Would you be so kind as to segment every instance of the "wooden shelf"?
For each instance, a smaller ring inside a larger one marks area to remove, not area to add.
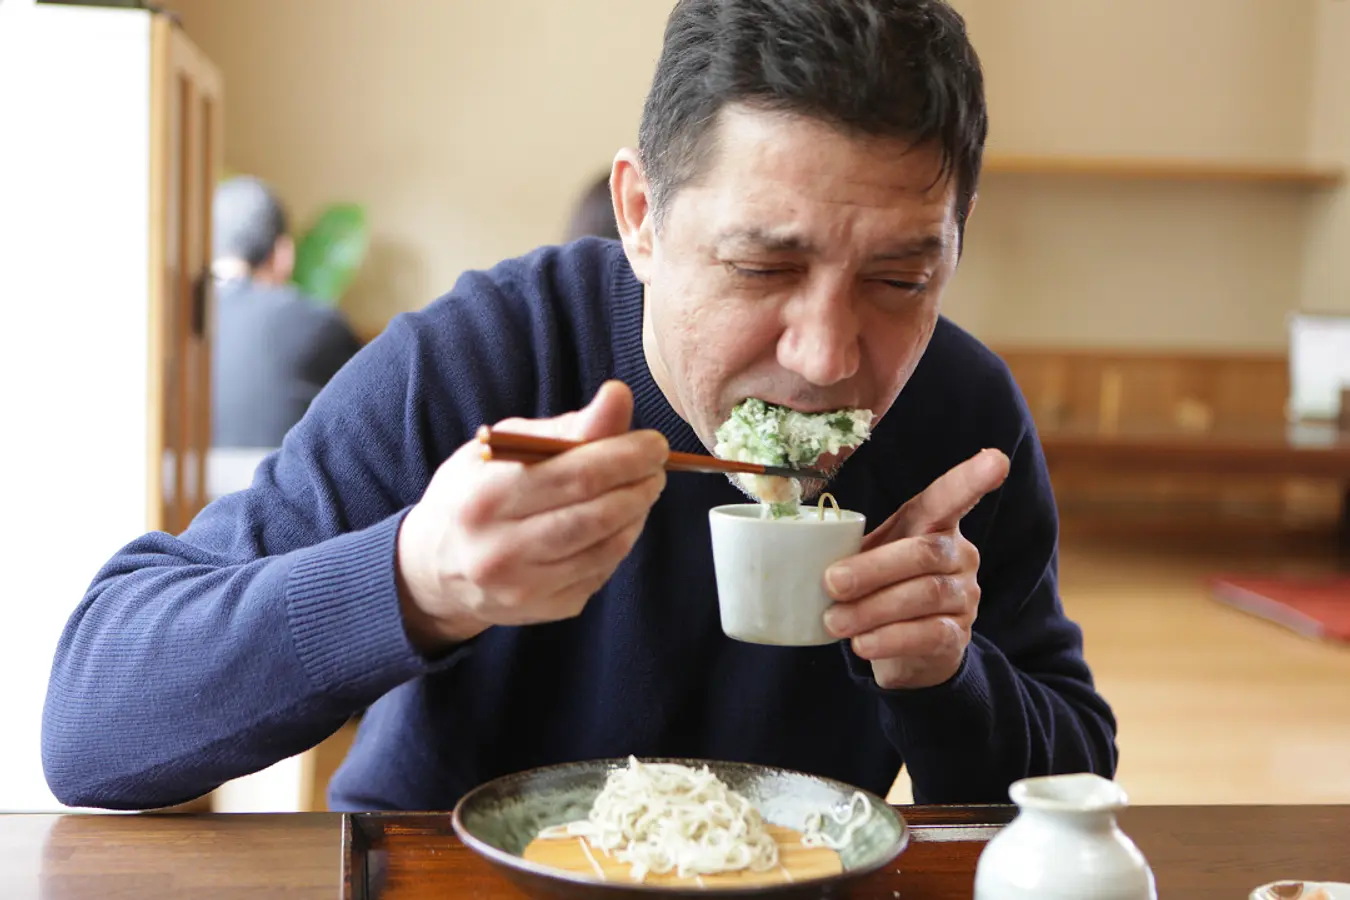
[[[991,154],[985,161],[983,171],[988,174],[1073,175],[1120,179],[1143,179],[1263,183],[1329,187],[1342,183],[1345,177],[1344,169],[1328,166],[1303,166],[1272,163],[1135,157],[1088,157]]]

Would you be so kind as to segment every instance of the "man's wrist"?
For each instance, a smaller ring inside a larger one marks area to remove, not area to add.
[[[405,543],[405,531],[409,521],[416,512],[415,508],[404,520],[399,530],[395,556],[396,578],[401,616],[406,636],[415,649],[424,656],[435,656],[482,633],[490,626],[471,614],[467,609],[451,600],[440,604],[453,611],[432,614],[420,599],[428,593],[409,573],[412,568],[410,562],[416,550]],[[453,590],[435,592],[441,595],[436,599],[444,601],[444,594],[454,594]],[[469,585],[463,584],[463,590],[467,590]]]
[[[436,656],[482,633],[489,626],[466,615],[449,619],[430,615],[418,605],[400,576],[399,581],[399,600],[404,629],[410,643],[422,655],[428,657]]]

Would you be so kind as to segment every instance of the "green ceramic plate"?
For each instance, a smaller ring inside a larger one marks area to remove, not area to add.
[[[543,828],[586,817],[611,770],[627,766],[627,760],[613,759],[564,764],[509,775],[479,786],[461,799],[453,813],[453,826],[460,839],[530,894],[578,898],[614,898],[658,895],[691,897],[761,895],[780,897],[832,897],[841,895],[850,883],[887,865],[908,846],[908,826],[896,810],[874,794],[864,792],[873,808],[871,817],[840,854],[843,873],[780,885],[705,889],[649,885],[628,881],[601,881],[523,860],[521,853]],[[733,790],[745,796],[769,823],[801,830],[809,813],[846,807],[857,789],[844,783],[797,772],[749,764],[682,759],[641,759],[645,762],[671,762],[699,768],[705,764]]]

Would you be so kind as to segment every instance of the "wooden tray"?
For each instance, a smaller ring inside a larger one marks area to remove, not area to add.
[[[456,897],[477,900],[522,900],[527,896],[482,858],[464,846],[454,834],[449,814],[403,813],[351,813],[342,816],[342,899],[349,900],[451,900]],[[851,895],[860,900],[893,900],[898,890],[903,898],[970,898],[976,861],[986,842],[1016,814],[1015,806],[1000,806],[902,807],[902,812],[911,829],[911,844],[897,859],[895,865],[859,883]]]

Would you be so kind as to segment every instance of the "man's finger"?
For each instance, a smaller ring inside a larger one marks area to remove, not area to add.
[[[953,648],[960,643],[963,627],[957,617],[938,615],[918,619],[892,623],[851,638],[853,650],[861,658],[870,661],[900,659],[922,660],[936,655],[946,648]]]
[[[590,403],[581,409],[546,419],[509,418],[495,424],[494,428],[503,432],[576,441],[593,441],[622,434],[631,428],[633,408],[633,397],[630,389],[622,382],[612,380],[604,383]]]
[[[827,629],[837,638],[848,638],[891,624],[940,615],[963,615],[972,602],[972,579],[951,575],[935,574],[894,584],[855,603],[837,603],[827,610],[824,618]]]
[[[668,442],[659,432],[643,430],[587,443],[547,460],[528,466],[514,479],[493,484],[489,489],[499,492],[498,502],[493,505],[499,518],[518,519],[590,501],[623,486],[647,479],[660,472],[669,454]]]
[[[656,475],[615,489],[586,502],[555,509],[528,518],[518,523],[512,539],[520,545],[519,556],[522,560],[550,562],[568,558],[624,529],[633,522],[646,516],[665,485],[665,473],[658,470]]]
[[[880,527],[873,531],[863,545],[864,550],[896,538],[952,530],[958,527],[960,520],[972,510],[984,496],[1001,486],[1009,474],[1010,462],[1005,454],[996,449],[986,449],[945,473],[920,494],[909,501]]]
[[[630,429],[635,401],[630,389],[621,382],[612,380],[604,383],[590,403],[578,415],[575,421],[571,423],[570,433],[562,436],[572,440],[591,441],[624,433]]]
[[[864,598],[887,586],[927,575],[945,575],[959,573],[969,562],[965,557],[967,549],[973,557],[974,549],[953,532],[928,534],[892,540],[832,564],[825,573],[825,586],[830,597],[837,602],[847,602]]]
[[[640,517],[622,530],[568,560],[568,564],[572,567],[570,582],[554,581],[564,585],[558,589],[557,594],[581,595],[588,598],[607,582],[617,568],[633,547],[646,524],[646,517]]]

